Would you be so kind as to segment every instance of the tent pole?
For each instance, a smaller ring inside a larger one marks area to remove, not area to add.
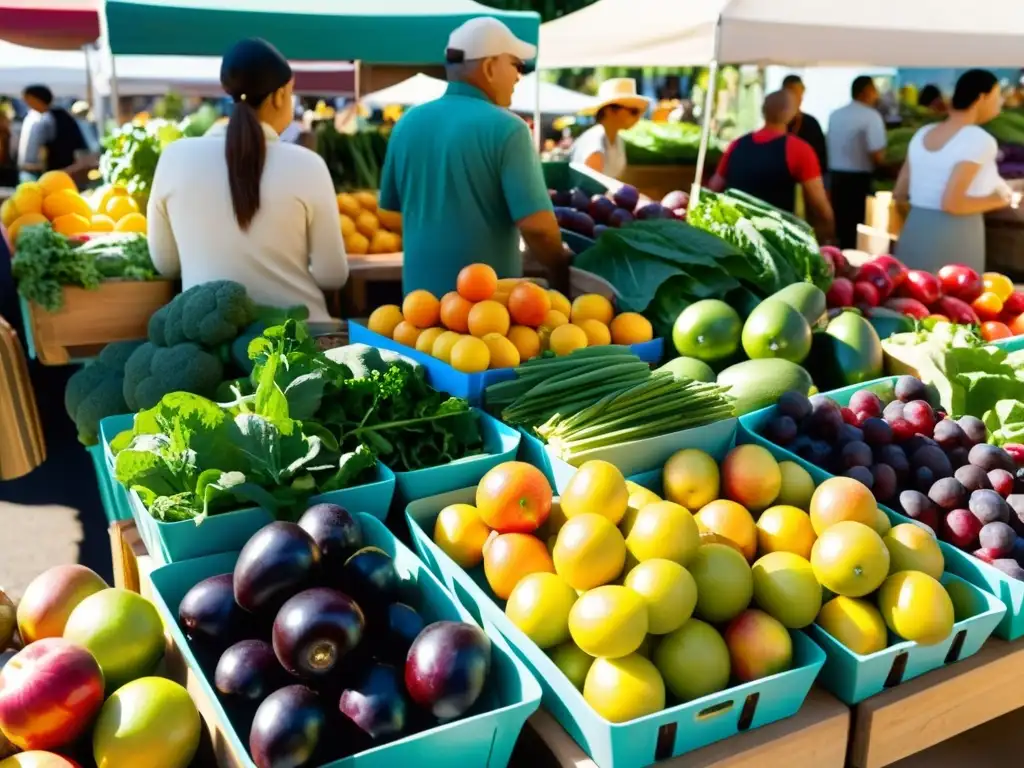
[[[105,2],[99,14],[99,18],[101,25],[101,36],[105,44],[105,51],[109,58],[110,70],[109,95],[111,103],[111,115],[116,127],[120,127],[120,115],[119,92],[117,81],[115,58],[110,41],[108,17]]]
[[[543,141],[541,124],[540,87],[541,82],[539,72],[539,70],[535,70],[534,75],[536,79],[534,114],[534,124],[533,128],[535,145],[539,153],[543,151]]]
[[[692,186],[687,211],[693,210],[699,201],[711,127],[711,122],[717,95],[717,83],[719,60],[719,53],[721,18],[720,16],[715,27],[713,50],[714,56],[709,65],[708,78],[708,86],[706,90],[702,119],[702,130],[696,166],[695,178]]]

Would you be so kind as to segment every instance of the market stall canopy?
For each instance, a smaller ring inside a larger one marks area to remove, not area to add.
[[[577,114],[593,104],[595,100],[588,96],[552,83],[539,80],[537,73],[531,73],[523,78],[514,91],[511,108],[515,112],[532,114],[535,110],[538,88],[540,97],[540,110],[542,114],[557,115]],[[443,95],[448,85],[445,81],[420,73],[395,85],[361,97],[361,101],[364,105],[376,108],[383,108],[390,105],[412,106],[436,99]]]
[[[0,0],[0,38],[20,45],[53,50],[74,50],[96,41],[100,35],[99,8],[102,0]],[[3,60],[3,68],[8,66],[7,60]]]
[[[498,11],[469,0],[378,0],[368,3],[363,0],[145,0],[105,0],[110,44],[113,54],[167,54],[220,56],[240,38],[255,36],[271,41],[289,59],[318,60],[356,60],[384,64],[441,64],[450,31],[471,18],[487,15],[501,19],[522,39],[536,44],[540,21],[537,13]]]
[[[860,0],[856,2],[823,2],[816,0],[660,0],[601,0],[585,8],[541,26],[539,65],[545,68],[613,66],[670,66],[705,65],[712,60],[733,64],[858,65],[982,67],[1021,66],[1024,34],[1024,2],[1020,0],[981,0],[967,5],[961,0]]]

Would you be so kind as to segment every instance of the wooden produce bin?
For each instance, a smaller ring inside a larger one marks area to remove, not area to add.
[[[629,184],[637,188],[639,192],[655,201],[660,201],[669,192],[679,190],[689,193],[696,176],[696,165],[627,165],[626,169],[619,179],[622,183]]]
[[[24,302],[26,330],[36,358],[45,365],[64,365],[76,360],[93,356],[109,342],[146,339],[149,317],[173,298],[176,283],[166,280],[142,281],[104,281],[97,290],[88,290],[76,287],[64,287],[64,305],[55,312],[49,312],[33,302]]]

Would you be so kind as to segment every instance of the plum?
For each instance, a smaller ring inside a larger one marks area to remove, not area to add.
[[[603,195],[595,194],[591,199],[588,208],[588,212],[592,219],[597,223],[606,224],[611,214],[616,210],[616,206],[610,199]]]
[[[829,461],[832,455],[832,449],[828,442],[821,440],[812,440],[809,444],[809,448],[803,457],[818,467],[825,468]]]
[[[604,224],[595,224],[594,229],[594,233],[593,235],[594,239],[598,239],[608,228],[608,226]]]
[[[938,446],[925,445],[911,454],[911,464],[919,469],[924,468],[930,469],[935,479],[953,476],[953,468],[947,456]]]
[[[928,467],[919,467],[914,470],[913,477],[913,483],[916,488],[923,492],[927,492],[935,481],[937,477],[933,471]]]
[[[981,489],[992,489],[992,485],[988,475],[980,468],[970,464],[966,464],[958,468],[954,474],[955,478],[970,492]]]
[[[1024,536],[1024,494],[1012,494],[1005,499],[1010,510],[1010,523],[1020,535]]]
[[[967,448],[961,446],[947,451],[947,457],[954,469],[954,470],[969,464],[968,460],[969,452]]]
[[[967,489],[954,477],[946,477],[938,480],[932,485],[928,493],[928,497],[938,508],[947,512],[963,507],[967,503],[968,495]]]
[[[811,414],[812,408],[809,398],[805,395],[796,391],[790,390],[783,393],[779,399],[777,407],[780,414],[788,416],[798,423],[803,419]]]
[[[868,262],[860,267],[856,279],[857,282],[865,282],[873,286],[879,299],[884,300],[892,293],[894,286],[892,281],[889,276],[884,266],[874,262]]]
[[[881,446],[875,450],[876,459],[879,463],[883,463],[893,468],[899,481],[902,482],[906,479],[910,472],[910,464],[903,448],[897,445],[890,444]]]
[[[1015,541],[1011,557],[1019,563],[1024,563],[1024,538],[1019,535]]]
[[[253,760],[257,768],[277,768],[281,766],[296,766],[313,765],[319,748],[326,735],[327,719],[319,698],[313,690],[301,685],[293,685],[278,690],[268,696],[259,707],[253,720],[250,732],[249,745]]]
[[[903,412],[903,418],[909,422],[914,429],[916,433],[926,436],[932,436],[935,425],[935,415],[929,403],[924,400],[916,400],[906,403]]]
[[[215,648],[223,649],[235,639],[250,630],[250,618],[235,601],[232,574],[220,574],[200,581],[187,592],[179,605],[178,616],[180,624],[189,640]]]
[[[549,189],[548,192],[552,203],[555,208],[560,208],[570,207],[572,198],[570,190],[559,190]]]
[[[659,203],[649,203],[638,207],[635,211],[635,215],[638,220],[667,219],[674,218],[672,210],[663,206]]]
[[[860,482],[869,489],[872,489],[874,484],[874,477],[871,471],[867,466],[862,465],[859,465],[848,468],[844,475]]]
[[[876,498],[880,501],[887,502],[895,496],[898,486],[897,474],[893,468],[886,464],[876,464],[871,467],[871,471],[873,476],[873,485],[872,489]]]
[[[337,574],[348,557],[363,546],[363,534],[358,522],[346,509],[335,504],[321,503],[309,507],[299,520],[298,525],[310,535],[320,550],[321,554],[321,566],[325,573]]]
[[[1005,500],[993,490],[981,489],[973,492],[969,499],[969,509],[984,525],[993,522],[1001,522],[1008,523],[1010,518],[1010,508]]]
[[[938,448],[938,444],[933,438],[917,433],[902,441],[902,446],[907,453],[911,457],[921,448],[925,446],[932,446]]]
[[[933,432],[933,437],[940,446],[945,450],[949,451],[959,447],[966,447],[967,437],[960,425],[951,419],[943,419],[935,424]]]
[[[918,400],[927,400],[927,389],[924,383],[919,379],[913,376],[905,375],[899,377],[894,388],[894,393],[898,401],[903,403],[907,403]]]
[[[851,469],[855,467],[870,467],[873,462],[873,455],[871,449],[866,443],[858,441],[852,441],[844,445],[841,450],[840,458],[841,466],[847,469]]]
[[[919,320],[925,319],[930,313],[927,307],[918,301],[910,298],[889,298],[882,306]]]
[[[968,415],[964,415],[957,422],[964,432],[972,448],[974,444],[985,443],[987,439],[987,430],[983,422],[979,418]]]
[[[613,193],[612,197],[616,205],[628,211],[632,211],[636,209],[639,201],[639,192],[636,187],[628,184],[624,184]]]
[[[978,443],[971,448],[969,455],[969,463],[979,467],[987,472],[997,469],[1003,469],[1009,472],[1015,472],[1016,465],[1012,458],[1003,450],[996,446],[985,443]]]
[[[853,289],[854,301],[858,308],[863,311],[865,307],[869,308],[878,306],[882,297],[877,288],[872,283],[865,281],[858,281],[854,283]]]
[[[398,736],[405,730],[407,705],[401,676],[398,670],[390,665],[374,664],[366,672],[357,684],[344,690],[339,701],[339,711],[374,740],[386,739]]]
[[[812,437],[831,442],[837,438],[840,429],[844,423],[839,406],[833,401],[823,396],[817,395],[811,399],[812,412],[809,418],[809,431]]]
[[[570,229],[569,225],[574,211],[571,207],[565,206],[555,206],[554,212],[558,226],[562,229]]]
[[[886,445],[892,442],[893,438],[893,431],[890,425],[885,420],[875,417],[866,418],[862,423],[861,428],[863,432],[865,442],[875,448]]]
[[[674,211],[681,208],[687,208],[689,203],[689,196],[686,192],[679,190],[674,190],[666,194],[660,202],[664,207]]]
[[[1016,560],[1007,558],[999,558],[991,561],[991,565],[999,570],[1007,576],[1016,580],[1024,581],[1024,570]]]
[[[905,405],[906,404],[899,400],[894,400],[884,406],[882,413],[882,418],[891,423],[893,420],[903,418],[903,410]]]
[[[1014,475],[1004,469],[995,469],[988,472],[987,477],[991,484],[992,489],[1005,498],[1012,494],[1014,489],[1015,481]]]
[[[464,622],[440,621],[427,626],[411,645],[405,667],[405,684],[411,699],[440,719],[451,719],[461,716],[474,704],[483,691],[490,670],[491,658],[491,643],[486,634],[476,626]]]
[[[936,304],[936,308],[939,313],[949,318],[953,324],[976,325],[980,324],[979,316],[969,304],[951,296],[942,296]]]
[[[621,227],[634,221],[634,216],[630,211],[619,208],[612,212],[609,216],[607,222],[607,226],[615,228]]]
[[[936,510],[935,505],[925,493],[914,490],[903,490],[899,496],[899,505],[905,515],[913,519],[917,519],[927,510]]]
[[[362,606],[373,611],[383,610],[387,605],[398,599],[401,581],[391,557],[381,549],[374,547],[365,547],[349,557],[344,566],[343,585],[345,590]]]
[[[983,526],[976,516],[968,510],[961,508],[949,512],[944,518],[942,530],[943,534],[942,538],[957,547],[967,551],[972,551],[978,547],[978,536]]]
[[[906,419],[900,418],[886,420],[890,423],[894,439],[898,442],[906,441],[914,436],[914,429]]]
[[[826,295],[826,301],[828,306],[833,308],[850,307],[854,304],[854,283],[845,277],[837,277],[832,282]]]
[[[573,188],[570,192],[570,197],[569,206],[580,212],[586,212],[589,206],[590,200],[586,193],[578,188]]]
[[[312,537],[295,522],[275,521],[257,531],[243,547],[236,562],[233,578],[234,597],[239,606],[250,612],[268,614],[275,611],[290,597],[310,585],[318,574],[321,553]]]
[[[593,237],[595,222],[588,214],[580,210],[577,210],[572,212],[568,219],[567,229],[589,238]]]
[[[1013,528],[1008,524],[996,521],[984,525],[979,534],[979,542],[982,548],[987,549],[996,554],[996,558],[1005,556],[1011,552],[1017,537]]]
[[[793,441],[797,436],[798,432],[796,421],[791,417],[787,415],[779,415],[769,421],[765,429],[764,434],[766,438],[779,445],[787,445]]]
[[[1024,463],[1024,444],[1018,443],[1005,443],[1002,447],[1018,466]]]
[[[861,420],[853,410],[847,407],[841,407],[840,412],[846,424],[859,428],[861,425]]]
[[[848,424],[843,424],[838,433],[835,443],[835,448],[841,448],[852,442],[863,442],[864,434],[862,430],[855,426]]]
[[[261,640],[249,639],[232,645],[221,656],[216,666],[214,678],[215,686],[222,695],[258,704],[274,691],[288,684],[287,678],[277,659],[273,649],[270,644]]]
[[[363,611],[348,595],[333,589],[320,587],[307,590],[293,597],[282,606],[274,622],[273,631],[273,649],[282,667],[291,674],[313,681],[334,680],[344,668],[343,661],[359,644],[363,637],[365,622]]]
[[[425,625],[424,618],[412,607],[403,603],[394,603],[387,607],[386,620],[386,634],[379,649],[375,648],[375,657],[393,663],[404,663],[410,647]]]

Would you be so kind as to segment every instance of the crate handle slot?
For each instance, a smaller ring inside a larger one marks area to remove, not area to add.
[[[958,661],[966,638],[966,630],[962,629],[956,634],[949,650],[945,658],[944,664],[949,664]]]
[[[906,668],[908,653],[905,650],[896,656],[884,684],[884,688],[889,688],[899,685],[902,681]]]
[[[482,627],[484,624],[478,607],[475,600],[469,596],[465,589],[456,579],[452,581],[453,590],[457,599],[478,625]]]
[[[675,744],[678,727],[677,722],[670,722],[661,726],[658,731],[658,735],[656,745],[656,750],[653,762],[657,763],[672,758],[675,751]]]
[[[719,716],[732,709],[734,705],[734,701],[730,699],[711,706],[697,713],[695,720],[699,722]]]
[[[740,732],[748,730],[751,726],[753,722],[757,706],[759,702],[760,692],[755,692],[746,697],[737,725]]]

